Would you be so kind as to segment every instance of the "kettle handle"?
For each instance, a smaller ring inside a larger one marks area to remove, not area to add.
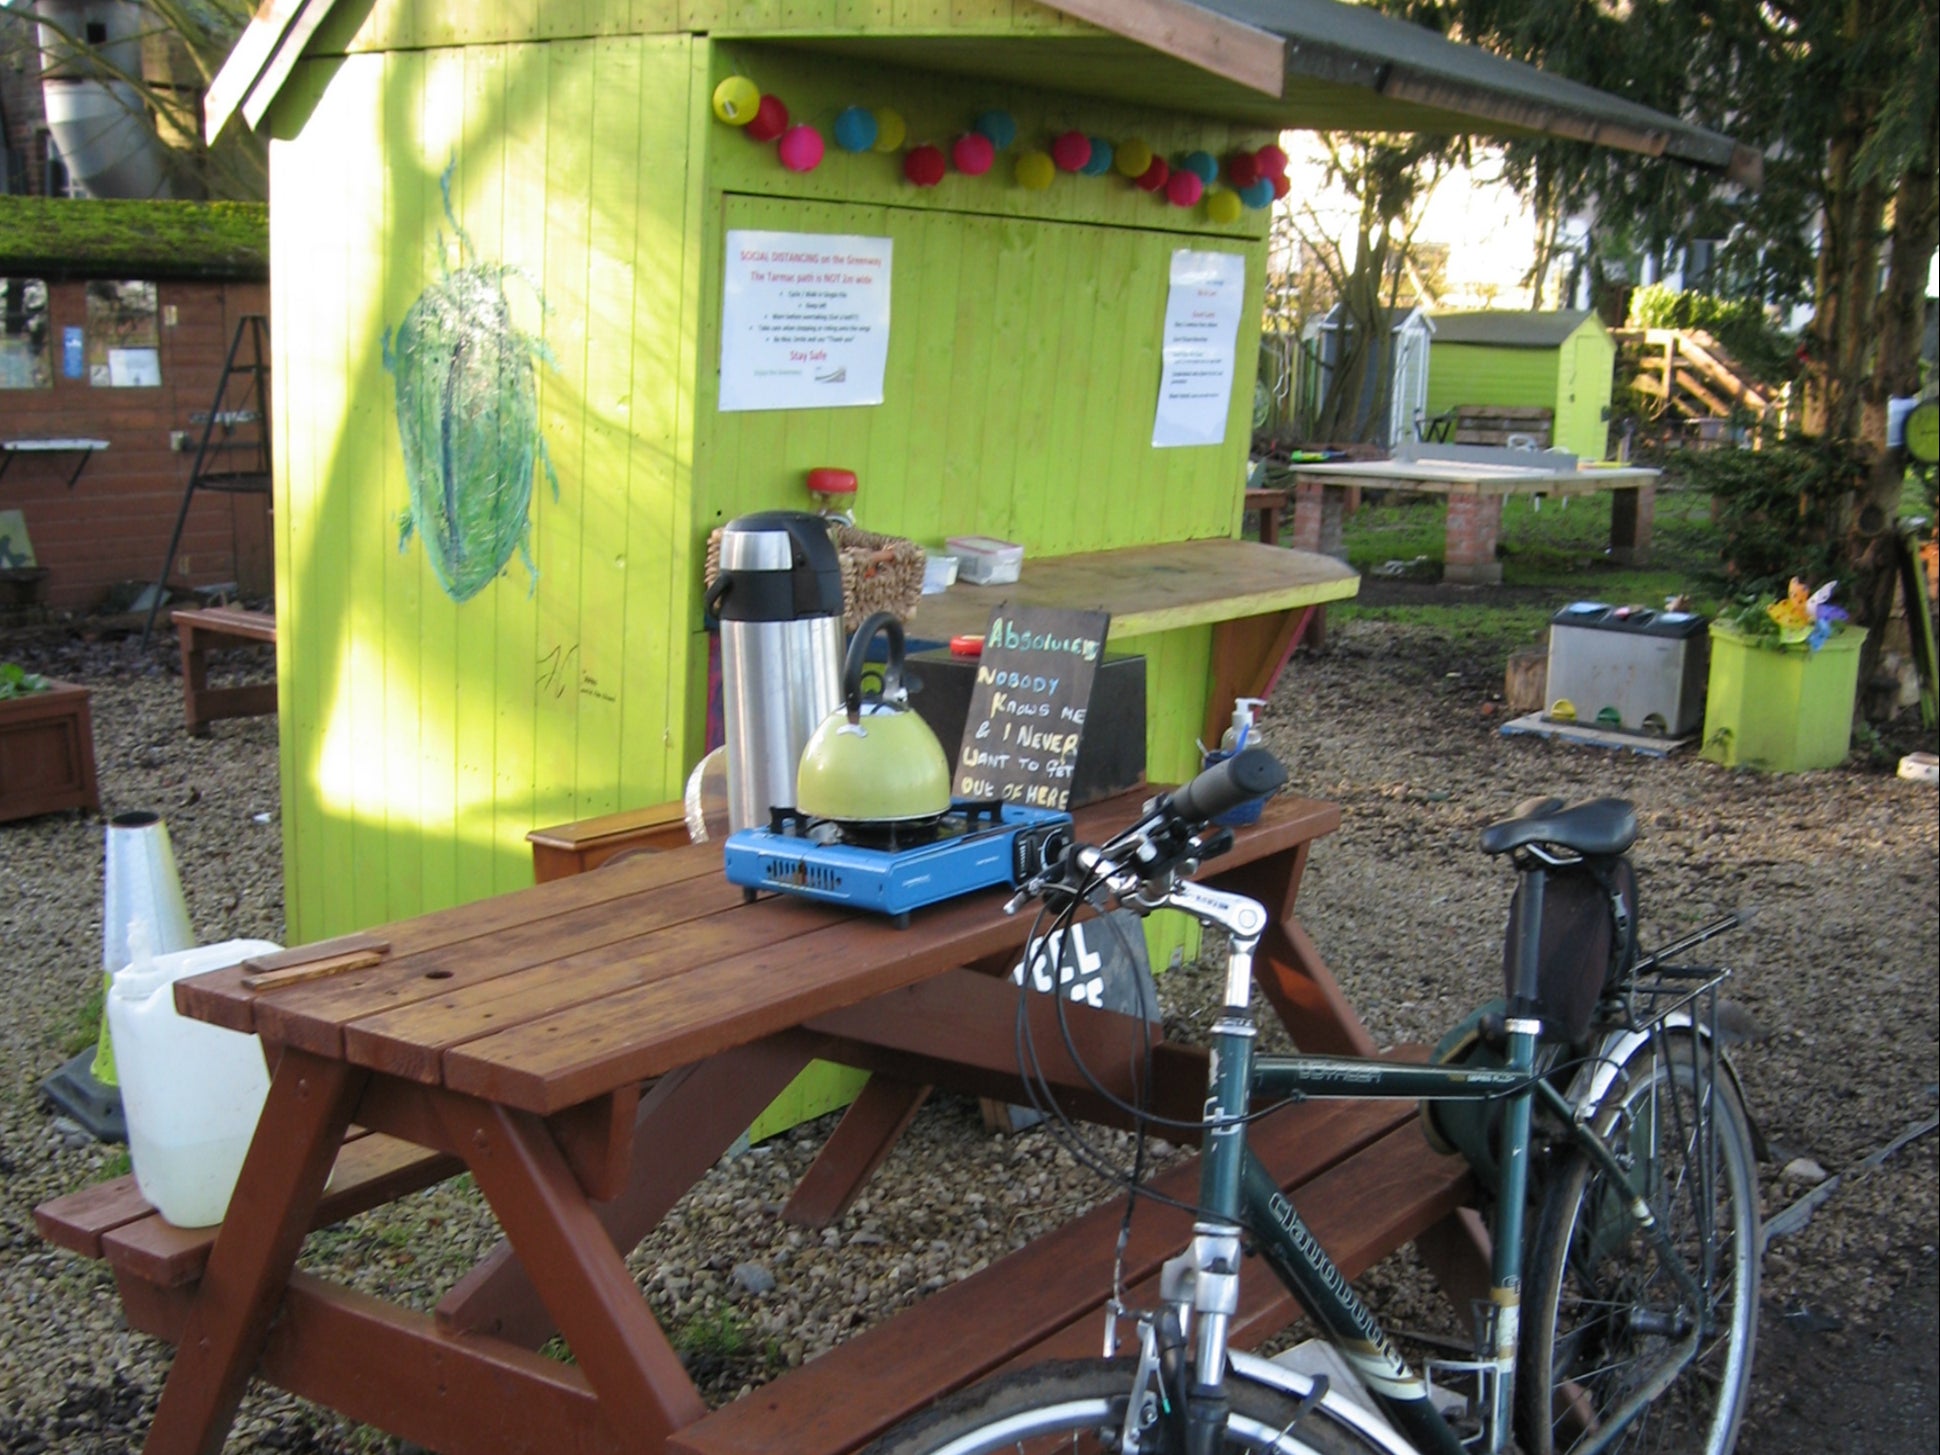
[[[867,618],[851,637],[846,654],[843,681],[845,706],[851,723],[859,721],[861,708],[861,681],[869,645],[879,631],[885,635],[887,656],[883,676],[882,701],[898,701],[903,695],[902,679],[905,651],[905,632],[901,621],[893,612],[879,611]]]
[[[708,612],[718,618],[720,614],[720,603],[731,587],[733,579],[728,572],[723,571],[718,574],[713,582],[706,587],[704,594],[704,604]]]

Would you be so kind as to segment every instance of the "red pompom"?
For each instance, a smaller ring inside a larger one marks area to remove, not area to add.
[[[1166,192],[1169,200],[1173,205],[1183,208],[1193,207],[1199,202],[1204,190],[1204,184],[1198,174],[1182,168],[1172,173],[1166,183]]]
[[[1227,179],[1236,191],[1256,182],[1262,174],[1258,157],[1252,153],[1238,152],[1227,158],[1226,169]]]
[[[941,149],[933,145],[925,144],[914,148],[905,156],[904,169],[906,180],[919,187],[933,187],[941,181],[946,171],[945,159]]]
[[[745,128],[746,135],[755,140],[764,143],[773,141],[787,130],[790,118],[788,110],[784,103],[776,96],[765,94],[761,97],[756,114]]]
[[[1166,161],[1161,157],[1154,156],[1146,171],[1136,179],[1136,185],[1146,191],[1156,193],[1167,185],[1170,169]]]
[[[1072,130],[1059,135],[1052,143],[1050,153],[1055,164],[1061,171],[1076,172],[1084,168],[1091,158],[1092,145],[1088,136],[1083,132]]]
[[[1260,175],[1275,178],[1284,178],[1290,160],[1285,151],[1275,144],[1268,144],[1258,149],[1255,155]]]
[[[988,172],[994,163],[995,147],[989,138],[981,133],[973,131],[957,138],[952,147],[952,159],[958,171],[966,175],[977,176]]]
[[[1271,183],[1275,199],[1283,199],[1289,194],[1291,185],[1288,178],[1283,174],[1271,178]]]

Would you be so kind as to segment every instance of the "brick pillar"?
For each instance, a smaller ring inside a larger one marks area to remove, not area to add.
[[[1465,584],[1500,584],[1503,570],[1496,554],[1501,522],[1503,496],[1453,493],[1449,495],[1445,539],[1444,581]]]
[[[1653,528],[1655,481],[1644,481],[1634,489],[1614,489],[1612,496],[1611,554],[1615,564],[1628,567],[1648,564]]]
[[[1342,488],[1298,479],[1295,486],[1291,545],[1295,548],[1345,559],[1342,535]]]

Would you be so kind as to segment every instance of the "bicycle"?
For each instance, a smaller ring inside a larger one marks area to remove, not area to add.
[[[974,1387],[888,1432],[868,1455],[969,1455],[1075,1449],[1122,1455],[1212,1455],[1229,1450],[1314,1455],[1459,1455],[1521,1448],[1525,1455],[1591,1455],[1622,1448],[1728,1455],[1736,1440],[1753,1359],[1761,1244],[1753,1132],[1718,1034],[1718,990],[1730,971],[1670,962],[1747,918],[1731,913],[1647,957],[1636,950],[1635,884],[1626,855],[1639,830],[1631,805],[1609,798],[1566,809],[1558,798],[1529,803],[1482,834],[1485,853],[1508,856],[1517,872],[1503,1000],[1464,1019],[1427,1064],[1344,1056],[1253,1054],[1252,957],[1267,923],[1260,904],[1187,878],[1233,841],[1212,819],[1285,783],[1285,771],[1265,750],[1252,747],[1146,806],[1142,819],[1100,847],[1070,846],[1019,890],[1011,911],[1035,901],[1060,929],[1084,906],[1181,911],[1229,937],[1223,1008],[1212,1030],[1200,1184],[1191,1246],[1164,1266],[1157,1309],[1130,1310],[1116,1292],[1107,1307],[1104,1358],[1040,1366]],[[1467,1156],[1492,1208],[1491,1298],[1480,1309],[1471,1357],[1406,1362],[1245,1142],[1250,1120],[1301,1097],[1419,1099],[1431,1138]],[[1242,1255],[1250,1247],[1274,1270],[1373,1398],[1364,1404],[1330,1382],[1227,1347]],[[1586,905],[1607,918],[1607,945],[1581,955]],[[1117,1353],[1120,1324],[1136,1331],[1130,1354]],[[1143,1112],[1142,1127],[1177,1126]]]

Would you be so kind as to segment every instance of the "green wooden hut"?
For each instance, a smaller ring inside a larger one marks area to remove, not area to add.
[[[1430,417],[1465,407],[1553,409],[1552,445],[1586,458],[1599,460],[1605,456],[1616,348],[1608,330],[1593,311],[1487,311],[1435,314],[1426,410]]]
[[[1258,206],[1173,205],[1121,174],[1020,170],[1021,157],[1072,131],[1173,160],[1257,149],[1285,127],[1569,131],[1726,170],[1747,159],[1728,139],[1328,0],[1140,0],[265,0],[208,94],[209,135],[236,117],[270,136],[278,615],[285,859],[289,936],[306,941],[529,884],[528,829],[676,799],[704,744],[703,552],[710,529],[753,509],[804,505],[805,470],[830,464],[858,472],[863,525],[930,543],[958,533],[1006,537],[1040,558],[1238,532],[1269,213]],[[881,403],[843,408],[726,409],[721,376],[729,236],[748,233],[863,240],[891,278]],[[1237,258],[1243,281],[1230,402],[1217,444],[1152,446],[1170,261],[1182,248]],[[1189,772],[1206,712],[1212,627],[1196,623],[1112,643],[1149,657],[1148,765],[1154,776]],[[826,154],[811,170],[715,113],[717,91],[738,76],[819,132]],[[986,173],[911,184],[913,148],[951,144],[989,111],[1006,112],[1017,134]],[[466,470],[495,482],[456,540],[433,528],[441,495]],[[836,123],[852,107],[871,113],[874,144],[847,151]]]

